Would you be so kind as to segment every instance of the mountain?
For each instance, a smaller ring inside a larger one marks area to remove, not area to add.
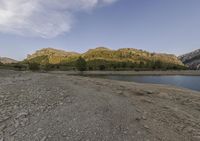
[[[99,48],[89,50],[89,51],[83,54],[83,56],[87,61],[98,60],[103,60],[117,62],[130,62],[140,66],[144,65],[145,66],[149,65],[153,65],[153,63],[161,63],[167,65],[173,65],[184,66],[183,64],[175,55],[165,54],[151,53],[146,51],[130,48],[124,48],[117,50],[111,50],[107,48],[103,47],[99,47]]]
[[[187,66],[191,69],[195,69],[199,70],[200,68],[200,49],[199,49],[197,50],[196,50],[192,52],[179,56],[179,59]]]
[[[58,64],[60,63],[67,58],[71,58],[70,57],[79,55],[78,53],[72,52],[67,52],[63,50],[61,50],[50,48],[45,48],[40,50],[39,50],[34,53],[35,54],[29,55],[27,56],[27,60],[26,58],[25,61],[32,62],[36,62],[40,64],[44,64],[48,63],[53,64]]]
[[[104,47],[99,47],[97,48],[88,50],[88,51],[82,54],[80,54],[73,52],[68,52],[51,48],[47,48],[40,50],[36,51],[34,54],[30,55],[29,54],[26,60],[25,58],[25,62],[32,62],[37,63],[42,65],[49,64],[58,64],[68,66],[71,68],[75,68],[75,65],[76,61],[80,56],[84,58],[87,62],[88,69],[91,70],[108,69],[106,70],[125,69],[141,68],[154,69],[175,69],[184,68],[184,64],[174,55],[166,54],[152,53],[145,51],[132,48],[124,48],[116,50],[112,50],[108,48]]]
[[[10,58],[4,57],[0,57],[0,63],[7,64],[16,63],[19,62],[15,60]]]

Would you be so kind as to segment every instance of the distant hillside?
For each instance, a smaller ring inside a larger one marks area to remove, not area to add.
[[[4,57],[0,57],[0,63],[7,64],[16,63],[19,62],[13,59]]]
[[[163,54],[154,53],[150,53],[146,51],[130,48],[124,48],[117,50],[113,50],[103,47],[99,47],[97,48],[88,50],[86,53],[80,54],[72,52],[66,52],[66,51],[49,48],[42,49],[31,55],[28,55],[27,59],[25,59],[25,62],[34,62],[42,65],[49,64],[58,64],[68,66],[73,69],[75,66],[76,61],[80,56],[84,58],[87,62],[87,66],[89,70],[113,70],[142,68],[153,69],[177,69],[184,68],[183,64],[175,55]]]
[[[200,67],[200,49],[199,49],[197,50],[196,50],[192,52],[185,54],[181,56],[179,56],[179,59],[186,65],[191,69],[198,69],[199,71]]]
[[[25,61],[32,62],[36,62],[40,64],[44,64],[48,63],[53,64],[58,64],[60,63],[67,58],[71,58],[70,57],[79,55],[78,53],[72,52],[67,52],[63,50],[61,50],[50,48],[45,48],[40,50],[39,50],[34,53],[35,54],[29,55],[27,56],[27,60],[26,58]]]
[[[113,64],[113,67],[130,68],[154,68],[156,67],[161,68],[172,69],[180,66],[184,66],[180,60],[175,56],[174,55],[164,54],[150,53],[146,51],[130,48],[125,48],[117,50],[111,50],[107,48],[101,47],[100,48],[92,49],[82,55],[86,60],[94,66],[95,65],[100,63],[96,63],[98,62],[104,62],[104,66],[105,65],[108,63],[112,65],[112,62],[116,64]]]
[[[174,55],[165,54],[151,53],[150,53],[146,51],[130,48],[125,48],[117,50],[111,50],[107,48],[102,47],[98,47],[100,48],[92,49],[82,55],[86,60],[100,59],[104,59],[112,61],[129,61],[137,63],[142,63],[140,62],[147,63],[150,61],[160,61],[162,62],[175,64],[179,65],[183,65],[181,61]]]

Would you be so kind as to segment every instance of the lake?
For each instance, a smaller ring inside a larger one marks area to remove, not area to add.
[[[179,75],[173,76],[140,76],[120,75],[106,75],[104,76],[99,76],[97,77],[103,78],[115,80],[127,81],[132,82],[145,83],[162,84],[167,84],[190,89],[198,91],[200,91],[200,76],[183,76]]]

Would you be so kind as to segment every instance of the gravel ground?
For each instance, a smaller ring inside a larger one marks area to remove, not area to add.
[[[178,88],[170,86],[145,84],[141,84],[130,82],[125,82],[76,76],[71,76],[63,74],[19,72],[0,70],[0,141],[200,141],[200,93],[198,92]]]

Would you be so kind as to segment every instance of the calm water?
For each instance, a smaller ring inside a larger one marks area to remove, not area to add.
[[[194,90],[200,91],[200,76],[101,76],[99,77],[104,78],[116,80],[127,81],[143,83],[147,83],[162,84],[168,84],[176,86],[188,88]]]

